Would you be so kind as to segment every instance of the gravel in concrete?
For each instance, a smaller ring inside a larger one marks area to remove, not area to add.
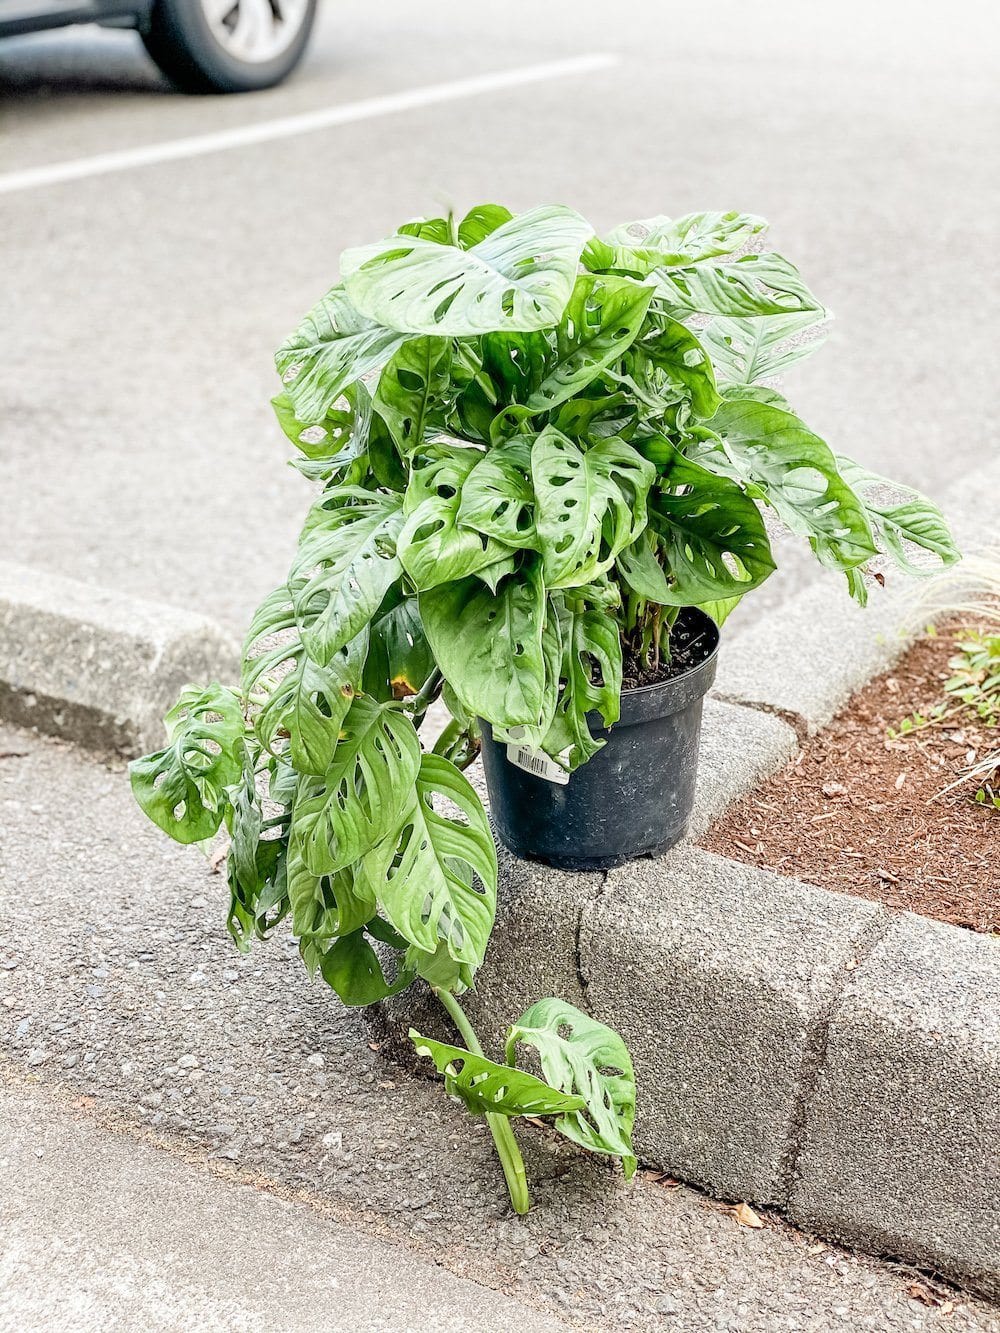
[[[810,1252],[810,1241],[771,1218],[761,1231],[741,1226],[719,1205],[692,1191],[641,1178],[629,1188],[605,1162],[585,1158],[544,1131],[520,1126],[536,1206],[524,1222],[510,1213],[485,1128],[450,1103],[433,1082],[413,1079],[370,1047],[366,1028],[319,986],[310,985],[293,949],[280,938],[241,959],[223,933],[224,887],[196,850],[175,848],[132,807],[123,772],[9,728],[0,735],[0,815],[3,821],[3,946],[0,955],[0,1027],[6,1068],[56,1095],[93,1097],[88,1114],[156,1137],[170,1154],[187,1152],[279,1187],[371,1235],[405,1240],[445,1267],[586,1328],[805,1333],[851,1328],[881,1333],[938,1328],[939,1316],[906,1295],[912,1276],[832,1247]],[[947,1327],[1000,1333],[998,1311],[962,1295]]]

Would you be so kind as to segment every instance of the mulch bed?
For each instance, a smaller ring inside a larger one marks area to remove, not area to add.
[[[777,871],[817,885],[982,932],[1000,932],[1000,811],[975,803],[972,785],[939,795],[974,758],[997,748],[998,734],[965,711],[892,740],[887,733],[908,716],[927,713],[942,701],[957,630],[953,625],[917,642],[891,671],[868,684],[824,731],[808,742],[798,759],[734,806],[702,842],[708,850]]]

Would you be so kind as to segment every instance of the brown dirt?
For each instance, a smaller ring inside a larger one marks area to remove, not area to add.
[[[668,658],[663,658],[655,669],[648,666],[627,641],[623,643],[623,689],[633,689],[661,683],[683,674],[697,666],[707,658],[712,645],[707,639],[701,624],[682,611],[670,634],[670,653]]]
[[[890,740],[887,733],[910,714],[926,714],[942,701],[957,630],[954,626],[917,642],[891,671],[871,682],[825,730],[809,741],[797,760],[734,806],[702,842],[707,849],[741,861],[766,867],[817,885],[982,932],[1000,932],[1000,811],[975,803],[971,785],[939,795],[975,757],[997,747],[997,729],[986,727],[965,710],[930,726]]]

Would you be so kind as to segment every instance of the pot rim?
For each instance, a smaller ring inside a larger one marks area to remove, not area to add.
[[[630,725],[669,715],[686,707],[706,695],[715,680],[721,639],[720,627],[703,611],[696,607],[684,607],[681,611],[702,621],[714,639],[714,644],[705,658],[678,674],[664,681],[623,689],[620,694],[621,716],[615,726]],[[608,731],[598,713],[588,713],[588,721],[595,720],[598,730],[607,735]]]

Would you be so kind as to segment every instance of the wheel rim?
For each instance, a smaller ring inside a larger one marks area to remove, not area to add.
[[[291,46],[301,29],[307,13],[308,0],[201,0],[201,5],[213,37],[222,49],[233,58],[248,63],[263,63],[280,56]]]

